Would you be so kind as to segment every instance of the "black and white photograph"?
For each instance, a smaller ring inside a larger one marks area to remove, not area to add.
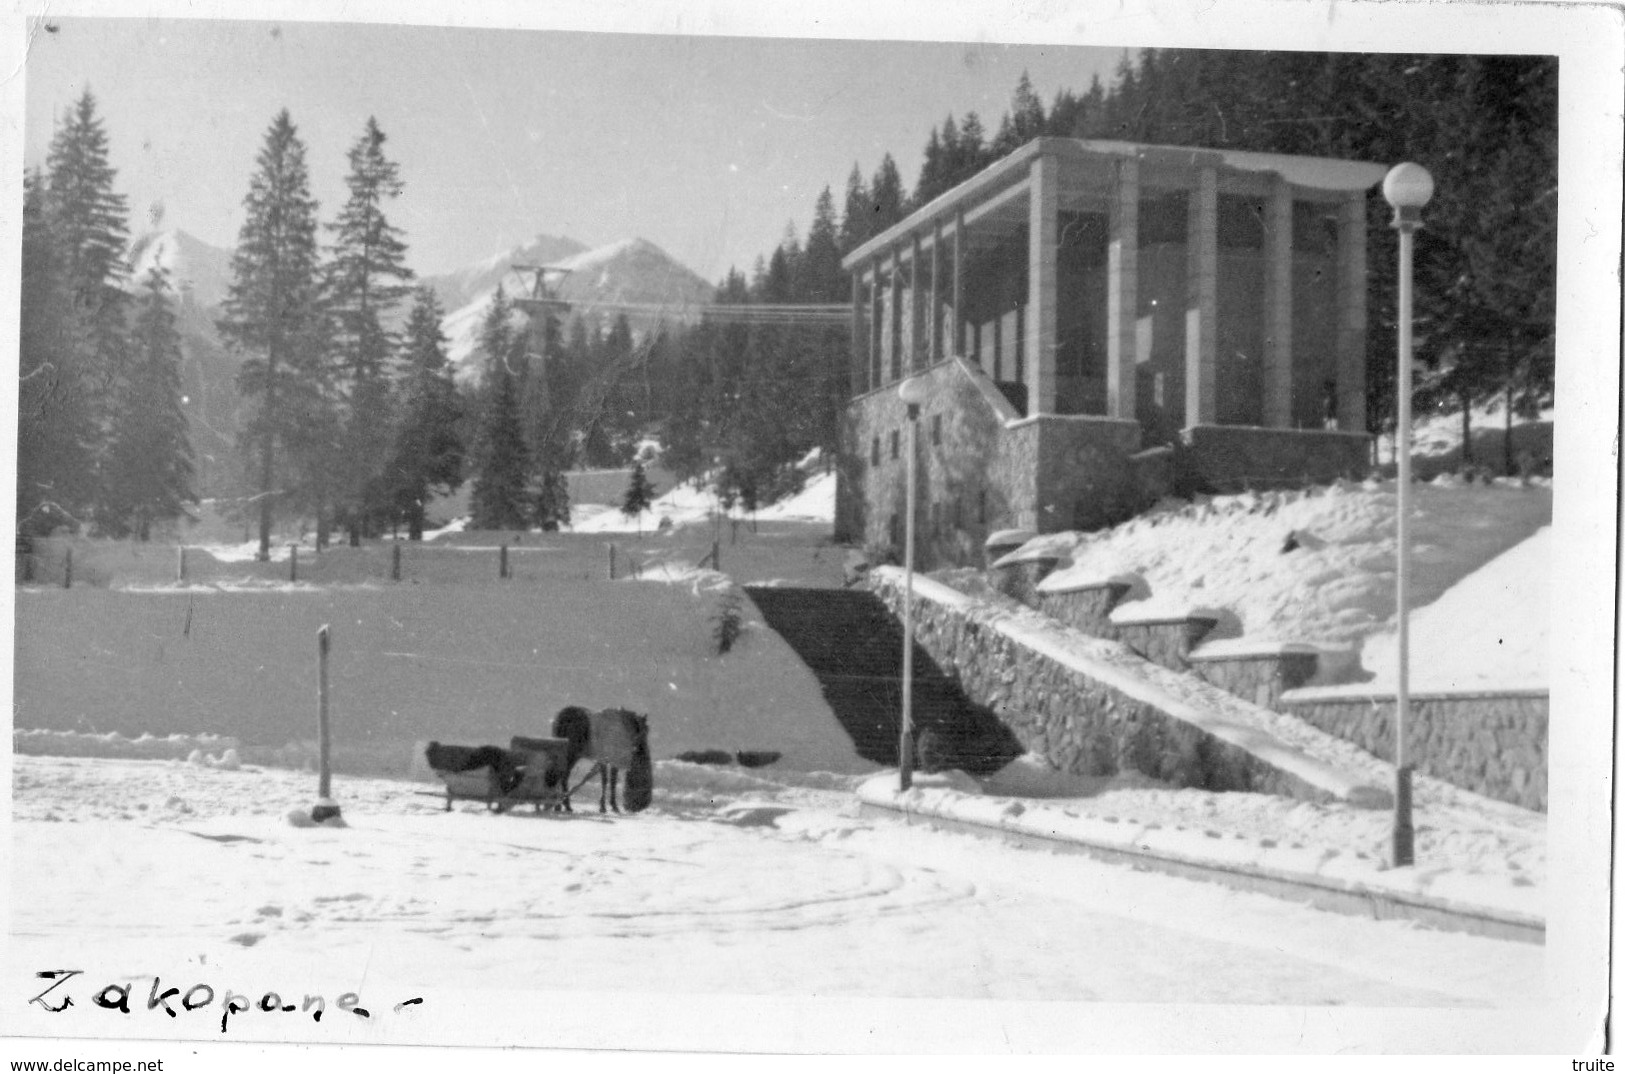
[[[352,1069],[534,1069],[535,1064],[963,1054],[1555,1056],[1553,1070],[1609,1068],[1620,397],[1621,19],[1608,5],[1251,0],[946,4],[814,2],[775,12],[693,0],[640,4],[163,3],[126,11],[96,3],[14,5],[4,32],[3,354],[16,357],[2,456],[14,474],[10,785],[0,1049],[14,1070]]]

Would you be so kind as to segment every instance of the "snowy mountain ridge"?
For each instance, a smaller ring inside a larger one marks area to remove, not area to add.
[[[556,297],[572,304],[574,310],[606,327],[623,311],[636,332],[649,332],[663,324],[689,322],[712,296],[712,286],[648,239],[633,237],[551,259],[534,255],[542,252],[540,243],[517,248],[501,260],[484,262],[458,275],[424,280],[436,289],[449,312],[443,322],[451,362],[464,368],[477,347],[480,328],[499,283],[508,296],[529,295],[535,279],[514,266],[545,265],[565,273],[556,283]],[[522,315],[515,315],[516,328],[526,323]],[[465,295],[460,306],[452,300]]]
[[[207,310],[220,305],[228,294],[231,278],[231,252],[204,242],[177,227],[143,234],[131,241],[127,258],[130,269],[130,286],[138,291],[151,268],[160,268],[168,273],[170,285],[184,305],[190,303]]]

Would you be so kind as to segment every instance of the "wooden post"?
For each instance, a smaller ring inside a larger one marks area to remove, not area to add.
[[[331,797],[330,734],[328,685],[328,669],[330,642],[330,626],[325,624],[318,629],[318,730],[319,768],[318,801],[311,811],[310,816],[313,821],[320,823],[340,815],[339,808]]]
[[[186,548],[182,546],[178,548],[177,567],[177,584],[185,584],[187,580]]]
[[[290,545],[290,582],[297,582],[297,545]]]
[[[720,572],[720,542],[714,539],[713,543],[711,556],[713,569]]]
[[[65,554],[65,567],[63,588],[71,590],[73,569],[73,552],[71,547],[66,549]]]
[[[608,546],[608,578],[613,581],[616,577],[616,547],[612,542]]]
[[[401,575],[401,546],[397,541],[392,548],[392,556],[391,579],[396,582],[400,581]]]
[[[509,576],[508,553],[508,546],[504,544],[500,546],[499,555],[499,578],[506,580]]]

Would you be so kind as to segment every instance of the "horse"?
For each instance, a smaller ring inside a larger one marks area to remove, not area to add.
[[[566,780],[579,759],[592,760],[600,777],[600,813],[605,812],[606,788],[609,806],[617,813],[622,811],[616,800],[616,783],[621,769],[626,771],[625,802],[627,812],[638,812],[650,805],[653,784],[647,718],[624,709],[614,708],[593,712],[577,706],[567,706],[555,716],[552,726],[552,736],[568,741],[565,763]],[[567,784],[563,809],[572,811]]]
[[[524,776],[512,753],[494,745],[475,747],[447,745],[431,741],[425,751],[425,759],[430,768],[442,772],[457,772],[472,771],[484,767],[491,767],[497,776],[497,785],[504,794],[511,792]]]

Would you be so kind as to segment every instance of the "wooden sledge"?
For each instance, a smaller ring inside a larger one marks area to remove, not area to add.
[[[567,741],[561,738],[533,738],[515,735],[506,754],[521,773],[519,781],[509,790],[504,791],[498,771],[490,766],[460,771],[432,769],[445,785],[446,810],[450,811],[455,800],[483,801],[491,812],[500,813],[514,806],[530,803],[540,813],[544,806],[556,810],[562,805],[565,795]]]

